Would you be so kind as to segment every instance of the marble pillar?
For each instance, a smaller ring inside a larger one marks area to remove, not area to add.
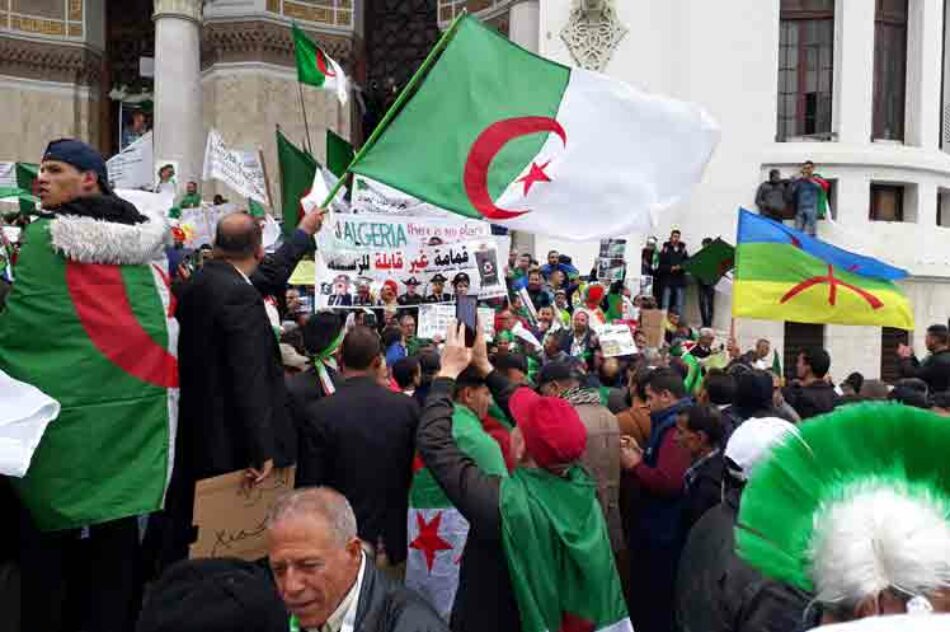
[[[154,0],[155,52],[154,143],[156,167],[165,162],[178,162],[177,180],[180,192],[184,189],[184,183],[190,180],[200,181],[203,158],[204,140],[202,130],[202,95],[200,79],[200,55],[201,25],[203,2],[199,0]]]

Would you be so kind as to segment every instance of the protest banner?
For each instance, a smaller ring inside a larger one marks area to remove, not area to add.
[[[204,204],[200,207],[181,209],[178,225],[185,237],[184,246],[191,248],[197,248],[203,245],[213,245],[216,227],[219,220],[224,216],[242,210],[239,206],[233,203],[227,203],[219,205],[210,205]],[[280,229],[273,217],[269,215],[259,219],[262,231],[262,244],[266,252],[271,252],[280,238]]]
[[[637,354],[637,350],[630,327],[625,324],[606,324],[598,334],[598,337],[604,357],[613,357]]]
[[[444,338],[450,324],[455,317],[455,304],[423,304],[418,307],[417,337],[424,339],[431,339],[437,336]],[[478,308],[478,318],[487,342],[493,340],[495,331],[494,326],[494,310],[490,308]]]
[[[647,346],[653,348],[658,348],[662,346],[665,336],[665,330],[666,314],[665,310],[641,310],[640,315],[640,329],[644,334]]]
[[[425,295],[428,291],[429,280],[438,273],[450,280],[458,273],[467,273],[470,280],[470,292],[482,299],[504,296],[506,292],[504,280],[498,271],[508,255],[509,238],[491,236],[488,223],[462,219],[406,218],[366,214],[335,214],[332,226],[325,227],[317,236],[318,250],[316,257],[316,307],[354,305],[353,292],[359,278],[369,281],[375,297],[385,280],[396,281],[399,295],[405,291],[405,282],[414,277],[420,284],[419,293]]]
[[[229,149],[218,132],[212,128],[209,132],[206,144],[203,169],[203,180],[215,179],[223,182],[243,197],[253,199],[270,206],[266,180],[259,152]]]
[[[16,168],[16,162],[0,162],[0,188],[13,188],[17,187]]]
[[[452,215],[445,210],[404,193],[383,183],[361,175],[355,175],[351,203],[353,211],[359,213],[373,213],[420,217],[429,217],[444,218]]]
[[[609,259],[624,259],[627,241],[626,239],[620,239],[608,238],[606,239],[601,239],[599,245],[599,257]]]
[[[624,259],[620,258],[599,258],[597,261],[597,279],[606,283],[612,283],[616,281],[622,281],[625,276],[625,269],[626,265]]]
[[[295,467],[276,470],[260,484],[250,489],[244,487],[245,474],[243,470],[199,481],[196,485],[193,522],[198,531],[197,539],[190,547],[189,558],[207,558],[230,557],[251,561],[267,556],[267,549],[265,536],[267,512],[278,497],[294,488]]]
[[[150,189],[154,182],[153,174],[154,166],[152,132],[151,130],[127,146],[119,153],[110,158],[106,163],[109,182],[112,188],[133,189]]]

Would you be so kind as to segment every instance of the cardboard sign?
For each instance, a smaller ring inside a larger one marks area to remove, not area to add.
[[[640,329],[645,335],[647,346],[653,348],[660,348],[664,342],[665,336],[665,328],[666,314],[665,310],[641,310],[640,317]]]
[[[609,324],[604,326],[600,333],[597,334],[604,357],[612,357],[632,355],[637,353],[637,350],[630,327],[624,324]]]
[[[263,483],[249,490],[242,488],[245,472],[239,471],[199,481],[196,486],[194,508],[194,523],[198,530],[198,538],[190,549],[190,558],[234,557],[251,561],[267,556],[265,536],[267,512],[278,497],[294,488],[295,467],[275,471]]]
[[[417,337],[423,339],[432,339],[436,336],[444,337],[451,321],[455,316],[455,304],[423,304],[418,306],[418,320]],[[478,317],[487,342],[494,338],[494,309],[478,307]]]

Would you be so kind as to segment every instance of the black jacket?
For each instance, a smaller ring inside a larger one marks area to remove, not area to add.
[[[364,562],[365,566],[364,574],[359,596],[354,626],[354,632],[448,632],[448,627],[430,606],[414,592],[391,580],[370,562]]]
[[[292,424],[298,435],[306,422],[306,411],[309,406],[327,396],[315,368],[311,366],[305,370],[286,379],[287,399],[287,408]],[[332,382],[337,389],[344,384],[344,380],[337,370],[328,367],[328,373]]]
[[[288,281],[294,270],[305,254],[312,252],[315,248],[314,238],[300,229],[296,229],[276,251],[266,256],[250,278],[253,285],[264,296],[273,296],[277,299],[279,308],[282,315],[286,312],[285,295]]]
[[[832,411],[840,403],[840,399],[831,384],[821,380],[805,386],[797,383],[783,389],[783,396],[786,402],[791,405],[803,420]]]
[[[182,467],[195,479],[259,465],[273,457],[277,466],[293,461],[293,433],[287,421],[283,375],[276,337],[266,314],[261,294],[228,262],[211,260],[183,287],[176,314],[180,327],[178,346],[181,393],[178,436],[176,448],[176,467]]]
[[[454,632],[518,632],[520,628],[519,612],[514,597],[502,542],[500,504],[500,478],[484,474],[475,462],[459,449],[452,435],[453,393],[454,381],[442,378],[434,380],[419,427],[418,446],[421,457],[452,503],[471,524],[461,563],[458,588],[451,618],[451,627]],[[496,370],[485,379],[497,404],[508,414],[508,399],[517,387]]]
[[[684,533],[688,533],[692,526],[712,507],[720,503],[722,498],[722,483],[724,464],[722,450],[717,450],[717,452],[700,463],[694,468],[688,470],[685,479],[686,494],[684,499],[683,508],[684,514],[683,519]]]
[[[375,546],[382,537],[389,559],[396,565],[406,558],[407,535],[408,492],[411,481],[416,429],[419,421],[419,407],[413,399],[378,385],[373,377],[354,377],[346,380],[333,396],[320,399],[306,408],[304,421],[300,431],[299,455],[296,482],[297,487],[324,485],[334,488],[348,499],[356,515],[360,538]]]
[[[917,377],[927,383],[931,393],[935,393],[950,390],[950,347],[936,352],[925,359],[921,364],[916,357],[901,360],[900,367],[902,377]]]
[[[676,593],[676,617],[678,632],[795,632],[800,629],[810,596],[784,584],[766,578],[738,557],[734,551],[734,531],[739,499],[732,491],[723,502],[709,510],[693,527],[682,553],[678,569]]]
[[[686,272],[682,268],[683,264],[688,260],[688,256],[685,243],[680,241],[675,247],[669,242],[665,242],[660,252],[658,274],[665,286],[670,287],[686,287]],[[673,265],[681,267],[677,270],[672,270]]]

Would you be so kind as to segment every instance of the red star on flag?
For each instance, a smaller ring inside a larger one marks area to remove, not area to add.
[[[594,622],[586,620],[579,616],[565,612],[562,618],[561,626],[558,632],[593,632],[595,629]]]
[[[409,544],[410,548],[416,549],[421,551],[425,557],[428,570],[431,574],[437,552],[443,550],[450,550],[453,548],[451,544],[440,537],[438,533],[442,517],[442,512],[440,511],[427,523],[422,513],[417,511],[416,518],[419,531],[417,537]]]
[[[551,182],[551,178],[543,171],[550,164],[550,160],[539,166],[536,162],[532,162],[529,172],[524,176],[515,182],[524,183],[524,196],[527,196],[533,185],[537,182]]]

